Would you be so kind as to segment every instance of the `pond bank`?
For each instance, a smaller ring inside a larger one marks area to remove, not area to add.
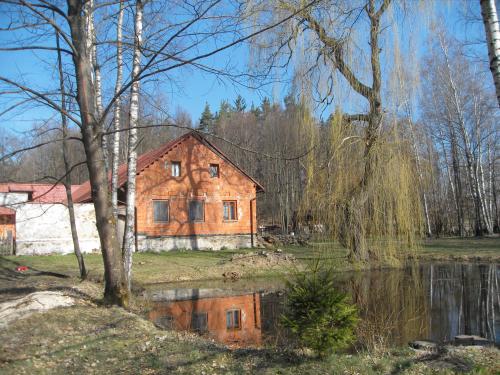
[[[450,374],[454,373],[495,374],[499,372],[500,350],[493,348],[463,347],[451,348],[439,354],[412,350],[406,347],[391,349],[380,348],[376,351],[351,354],[334,354],[322,360],[309,357],[297,352],[272,349],[246,349],[232,350],[192,334],[158,330],[153,324],[139,316],[115,307],[108,308],[86,301],[71,307],[55,309],[19,320],[4,330],[0,330],[0,371],[4,374],[66,374],[70,373],[171,374],[373,374],[416,374],[442,372]]]
[[[408,374],[444,372],[453,373],[464,370],[479,374],[497,374],[500,370],[500,350],[492,348],[454,348],[438,357],[434,354],[414,351],[408,347],[392,348],[378,347],[355,354],[335,354],[322,361],[287,351],[275,349],[249,349],[231,350],[222,345],[195,335],[160,330],[142,316],[145,307],[141,301],[134,301],[136,314],[117,308],[106,308],[99,304],[102,292],[102,260],[99,254],[86,256],[87,265],[90,270],[90,280],[82,283],[77,280],[77,271],[74,256],[0,257],[0,301],[22,296],[40,290],[58,290],[77,299],[77,305],[65,308],[58,308],[20,319],[0,331],[0,372],[8,374],[59,373],[134,373],[225,374],[250,373],[275,374],[338,374],[379,374],[383,373]],[[219,252],[177,252],[157,254],[134,254],[134,273],[136,284],[141,285],[162,281],[199,280],[203,278],[222,280],[221,270],[234,255],[247,254],[252,250],[232,251],[227,250]],[[495,239],[460,247],[455,251],[444,248],[439,243],[420,259],[430,259],[436,254],[478,256],[497,257],[500,241]],[[250,269],[245,275],[251,284],[253,276],[284,274],[293,271],[296,266],[283,268]],[[299,264],[305,264],[314,254],[309,248],[286,248],[284,252],[293,254]],[[14,271],[17,265],[27,265],[31,270],[22,274]],[[350,268],[342,266],[346,261],[341,256],[338,270]]]

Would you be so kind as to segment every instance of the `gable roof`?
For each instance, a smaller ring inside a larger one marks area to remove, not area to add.
[[[190,137],[193,137],[209,148],[220,157],[226,161],[255,184],[258,192],[264,191],[262,185],[245,172],[233,162],[220,150],[199,133],[193,130],[174,140],[170,141],[156,149],[154,149],[141,155],[137,159],[137,174],[139,174],[152,164],[162,157],[176,146]],[[92,200],[90,181],[88,181],[83,184],[74,192],[73,199],[76,203],[88,202]],[[118,187],[122,187],[127,181],[127,163],[122,163],[118,169]],[[111,180],[111,174],[109,174],[107,179]]]
[[[27,193],[31,196],[28,200],[28,202],[39,203],[65,203],[67,199],[64,185],[60,184],[43,184],[41,183],[37,184],[27,183],[0,183],[0,192],[5,193]],[[72,192],[81,186],[78,185],[72,185]]]

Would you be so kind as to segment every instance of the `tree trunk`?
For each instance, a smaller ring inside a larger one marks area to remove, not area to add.
[[[87,47],[90,36],[87,32],[83,12],[84,2],[77,0],[67,0],[68,8],[68,18],[73,46],[75,50],[73,57],[77,87],[77,98],[81,119],[81,130],[89,176],[96,217],[96,224],[99,235],[104,264],[105,289],[104,298],[107,303],[127,306],[129,295],[124,283],[121,253],[116,235],[116,225],[108,199],[108,184],[104,158],[101,146],[102,125],[97,111],[95,98],[96,92],[93,79],[91,53]]]
[[[129,130],[128,144],[127,187],[126,218],[123,251],[125,279],[129,291],[131,287],[132,254],[135,250],[135,209],[137,153],[137,126],[139,106],[139,80],[135,80],[131,86],[130,103]],[[142,29],[143,7],[142,0],[136,0],[135,30],[135,36],[132,78],[136,79],[140,71],[141,55]]]
[[[118,201],[117,197],[118,183],[118,171],[120,155],[119,156],[120,144],[120,131],[121,109],[121,96],[117,96],[114,105],[113,136],[112,165],[111,201],[113,213],[115,220],[118,220]],[[117,73],[114,93],[117,95],[120,91],[122,86],[123,64],[122,50],[123,20],[124,9],[123,8],[123,0],[120,0],[117,27],[117,55],[116,59],[117,65]]]
[[[500,26],[495,0],[480,0],[481,10],[483,21],[484,23],[488,46],[488,51],[490,62],[490,68],[496,88],[497,100],[500,107]]]
[[[69,212],[70,225],[74,250],[75,255],[78,262],[80,277],[83,281],[87,278],[87,273],[83,256],[80,249],[75,217],[71,188],[71,167],[68,158],[69,153],[68,140],[68,132],[67,119],[65,114],[61,111],[61,119],[63,139],[62,148],[63,159],[65,170],[64,186],[66,191],[68,212]],[[57,57],[59,79],[61,95],[61,107],[62,111],[66,111],[66,99],[62,61],[60,46],[59,35],[57,32],[56,35]]]

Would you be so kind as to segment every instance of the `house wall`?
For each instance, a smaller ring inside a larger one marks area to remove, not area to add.
[[[173,248],[218,249],[222,247],[249,247],[251,243],[251,234],[256,232],[256,186],[251,180],[192,136],[183,141],[137,176],[137,196],[136,200],[137,216],[137,229],[140,250],[167,250]],[[165,223],[155,223],[153,219],[153,202],[156,198],[169,200],[169,221]],[[188,202],[192,199],[204,200],[204,221],[190,223],[188,215]],[[223,221],[223,200],[232,200],[237,202],[237,221]],[[171,161],[181,161],[181,176],[171,177]],[[219,164],[219,178],[211,178],[209,172],[209,164]]]
[[[20,203],[24,203],[28,201],[28,193],[1,192],[3,193],[0,193],[0,206],[8,206]],[[15,209],[15,206],[11,208]]]
[[[26,203],[13,206],[16,211],[16,255],[32,255],[58,253],[63,254],[71,253],[74,251],[69,220],[69,215],[67,207],[61,204],[50,204]],[[93,204],[74,204],[75,212],[76,222],[81,250],[86,253],[100,250],[100,243],[95,222],[95,216]]]
[[[257,293],[244,295],[223,297],[203,298],[183,301],[164,303],[158,303],[149,314],[149,319],[159,324],[163,321],[167,321],[173,323],[173,328],[180,330],[190,330],[193,313],[207,313],[207,335],[211,338],[223,343],[237,346],[242,345],[260,345],[262,340],[260,310],[260,295]],[[226,325],[226,311],[238,308],[241,312],[241,325],[239,329],[228,329]]]

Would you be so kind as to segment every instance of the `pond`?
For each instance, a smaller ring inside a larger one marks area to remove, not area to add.
[[[404,345],[413,340],[424,339],[440,342],[452,341],[459,334],[480,335],[500,345],[500,265],[490,264],[423,264],[411,268],[395,270],[384,270],[337,274],[338,288],[347,293],[358,307],[361,319],[358,335],[358,342],[363,345]],[[149,297],[153,302],[153,307],[148,317],[159,326],[168,329],[193,331],[227,345],[238,347],[287,344],[288,337],[279,324],[286,297],[284,290],[284,279],[257,279],[227,283],[214,281],[193,283],[175,284],[175,288],[157,285],[148,290]]]

